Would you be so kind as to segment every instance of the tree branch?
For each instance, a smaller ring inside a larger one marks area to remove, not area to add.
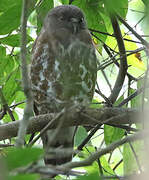
[[[66,121],[65,120],[62,126],[63,127],[76,126],[81,125],[85,126],[86,125],[95,126],[98,124],[102,124],[104,123],[110,125],[115,125],[130,124],[139,122],[140,112],[134,109],[120,108],[104,108],[100,109],[84,108],[84,109],[78,112],[76,109],[72,111],[69,111],[68,117]],[[56,114],[51,113],[51,114],[40,115],[35,117],[30,117],[29,122],[27,130],[27,134],[35,133],[36,132],[40,131],[52,120],[56,117]],[[23,121],[21,120],[17,120],[19,121],[11,122],[7,124],[0,125],[0,140],[4,140],[9,138],[16,137],[19,126],[19,124]],[[56,119],[51,125],[48,129],[56,128],[58,125],[61,119]]]
[[[127,58],[125,50],[125,48],[123,40],[120,29],[119,25],[116,18],[114,14],[112,15],[111,16],[111,20],[115,36],[117,41],[120,54],[121,57],[120,62],[120,67],[118,75],[113,89],[111,94],[109,98],[109,100],[113,103],[115,102],[118,96],[120,91],[122,88],[125,78],[127,71],[128,66],[127,65]]]
[[[116,59],[114,55],[111,59],[111,61],[105,61],[105,63],[102,63],[100,67],[99,66],[98,70],[104,69],[113,63],[114,60],[114,62],[119,60],[123,58],[121,57]],[[140,47],[142,48],[139,48],[135,50],[134,50],[127,54],[127,56],[129,56],[138,52],[145,50],[145,47]]]
[[[71,162],[61,165],[63,166],[58,166],[61,168],[61,167],[65,170],[68,171],[70,169],[78,167],[82,167],[91,165],[96,159],[101,157],[103,155],[108,153],[112,151],[116,148],[128,142],[131,142],[137,140],[145,138],[143,137],[148,137],[148,132],[140,132],[136,133],[130,136],[128,136],[107,146],[107,147],[103,149],[99,149],[94,153],[91,155],[86,159],[82,161],[78,162]]]

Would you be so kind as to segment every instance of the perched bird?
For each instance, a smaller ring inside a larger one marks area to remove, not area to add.
[[[74,105],[80,104],[87,104],[91,103],[94,92],[97,70],[95,50],[92,41],[91,36],[87,28],[84,16],[82,11],[78,7],[71,5],[62,5],[54,8],[49,11],[45,19],[44,24],[39,35],[34,43],[32,57],[31,70],[30,74],[31,78],[32,89],[35,107],[35,114],[37,115],[41,114],[54,113],[60,112],[64,109]],[[43,146],[45,150],[45,163],[48,164],[57,165],[65,163],[72,160],[72,153],[67,153],[67,149],[73,149],[74,134],[75,132],[74,127],[68,127],[66,128],[60,128],[54,138],[53,140],[52,138],[57,129],[47,130],[42,137]],[[47,155],[50,149],[59,150],[64,150],[62,154],[55,153],[55,156]]]

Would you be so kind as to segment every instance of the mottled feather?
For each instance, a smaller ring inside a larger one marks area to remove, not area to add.
[[[81,104],[89,104],[93,97],[96,79],[96,73],[97,69],[95,51],[90,34],[87,28],[85,23],[84,16],[81,10],[75,6],[63,5],[64,6],[59,6],[51,10],[48,14],[45,20],[44,25],[39,35],[36,40],[33,48],[31,70],[31,75],[32,89],[34,98],[34,102],[39,114],[44,114],[54,112],[60,112],[64,107],[68,107],[68,105]],[[62,128],[59,132],[55,140],[51,143],[50,137],[56,130],[48,130],[42,137],[43,145],[47,152],[51,148],[72,148],[73,144],[74,128]],[[72,155],[69,152],[69,155],[65,157],[45,158],[45,163],[56,164],[61,164],[71,160]],[[77,22],[73,22],[74,20],[78,20]]]

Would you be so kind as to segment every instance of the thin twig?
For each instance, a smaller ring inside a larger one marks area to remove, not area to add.
[[[108,32],[104,32],[97,30],[89,28],[89,29],[91,32],[92,33],[93,32],[101,34],[108,36],[115,37],[115,35],[107,33]],[[143,44],[141,42],[132,40],[131,39],[123,38],[123,40],[135,43]]]
[[[51,127],[49,126],[52,126],[54,122],[60,118],[61,118],[61,117],[64,113],[64,111],[62,111],[56,115],[55,118],[54,118],[41,130],[39,135],[34,138],[28,145],[28,146],[32,146],[41,136],[42,135]]]
[[[29,0],[24,0],[23,3],[22,9],[21,24],[21,37],[22,35],[21,44],[21,54],[22,72],[22,77],[24,93],[26,97],[27,101],[25,110],[24,111],[23,120],[21,122],[18,133],[18,137],[16,141],[16,146],[19,147],[23,146],[24,142],[24,139],[26,132],[29,121],[29,119],[32,115],[32,111],[33,103],[32,99],[31,86],[28,74],[29,74],[28,71],[26,58],[27,50],[26,52],[27,37],[26,28],[27,24],[27,20],[28,6]]]
[[[133,128],[129,126],[124,125],[120,125],[110,124],[110,127],[111,126],[123,129],[127,131],[138,132],[139,130],[135,128]],[[109,125],[108,123],[105,124]]]
[[[118,166],[123,162],[123,159],[122,159],[114,166],[113,171],[115,171]]]
[[[10,109],[10,108],[7,103],[2,91],[2,87],[0,85],[0,99],[2,103],[4,109],[3,114],[4,115],[0,117],[0,118],[4,118],[3,117],[6,113],[7,111],[12,121],[15,121],[15,119],[11,110]]]
[[[88,142],[91,138],[97,131],[101,126],[101,124],[100,124],[96,125],[96,126],[90,133],[83,141],[78,147],[77,149],[80,150],[84,149],[83,148]]]
[[[108,98],[101,92],[99,87],[97,83],[97,88],[99,89],[95,89],[95,92],[99,94],[105,101],[107,106],[110,107],[112,106],[112,104]]]
[[[135,37],[136,35],[136,39],[137,37],[141,42],[141,43],[147,47],[148,49],[149,47],[149,43],[144,39],[132,28],[131,27],[129,24],[118,15],[116,15],[117,17],[120,21],[121,22],[128,28],[128,30],[132,32]]]
[[[114,61],[116,61],[121,60],[123,56],[121,57],[120,57],[116,59],[115,59],[115,57],[112,57],[111,59],[112,61],[108,62],[110,61],[106,61],[105,63],[101,64],[101,66],[97,69],[99,70],[104,69],[113,63],[113,61],[112,58],[114,58],[115,60]],[[139,52],[146,49],[144,48],[146,47],[143,47],[139,48],[135,50],[134,50],[127,54],[127,56],[129,56],[138,52]]]
[[[129,136],[127,136],[124,138],[111,144],[108,146],[106,148],[97,150],[97,152],[96,152],[91,155],[86,159],[82,161],[78,162],[71,162],[64,164],[61,166],[58,167],[65,169],[63,170],[67,171],[73,168],[80,167],[88,166],[92,164],[96,159],[101,157],[101,156],[111,152],[112,151],[118,147],[128,142],[132,142],[140,139],[147,138],[148,136],[148,131],[141,131],[143,132],[139,132]]]
[[[116,106],[117,107],[121,107],[127,103],[138,95],[142,93],[142,91],[143,93],[145,88],[143,87],[142,87],[138,89],[132,94],[121,102],[121,103]],[[148,88],[149,88],[149,87],[145,87]]]
[[[104,48],[107,53],[109,56],[118,67],[120,67],[118,62],[117,62],[115,58],[106,45],[107,44],[104,44]],[[132,76],[132,75],[127,72],[127,76],[131,79],[136,81],[137,79]]]
[[[10,106],[9,108],[14,108],[18,106],[19,105],[26,103],[26,101],[23,101],[19,102],[15,104]]]
[[[103,171],[100,159],[98,157],[97,161],[99,169],[100,175],[103,175],[104,174]],[[95,147],[96,152],[97,150],[97,148]]]
[[[9,144],[0,144],[0,148],[11,147],[15,145]]]

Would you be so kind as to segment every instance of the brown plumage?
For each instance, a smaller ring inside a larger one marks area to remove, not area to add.
[[[65,107],[76,104],[83,104],[90,103],[93,96],[95,86],[96,78],[96,59],[95,52],[91,37],[86,25],[82,11],[78,7],[70,5],[63,5],[52,9],[47,15],[45,19],[43,27],[39,35],[36,40],[33,48],[31,70],[31,78],[34,101],[38,114],[44,114],[54,112],[59,112]],[[46,152],[45,159],[45,163],[55,165],[62,164],[71,160],[73,154],[69,153],[67,155],[67,148],[73,148],[74,127],[69,128],[61,128],[55,138],[51,140],[52,135],[57,131],[55,130],[48,130],[42,137],[43,146]],[[64,150],[63,156],[57,154],[53,157],[47,155],[49,150],[54,148]]]

